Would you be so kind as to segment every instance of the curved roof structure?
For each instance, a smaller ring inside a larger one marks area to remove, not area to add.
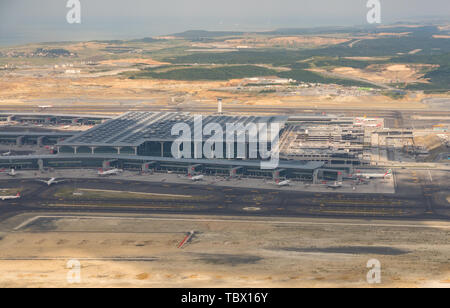
[[[184,123],[190,126],[192,132],[194,132],[194,120],[195,116],[189,113],[173,112],[128,112],[116,118],[107,121],[89,130],[76,135],[61,142],[57,145],[80,146],[138,146],[147,141],[174,141],[178,136],[171,135],[171,131],[173,126],[178,123]],[[271,123],[279,123],[282,128],[288,119],[288,116],[234,116],[210,115],[202,117],[202,123],[203,127],[210,123],[217,123],[222,126],[224,133],[227,124],[241,125],[245,126],[251,123],[265,123],[269,125]]]

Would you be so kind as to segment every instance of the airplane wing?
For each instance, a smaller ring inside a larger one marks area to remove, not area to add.
[[[38,179],[35,181],[38,181],[46,184],[49,182],[47,181]]]

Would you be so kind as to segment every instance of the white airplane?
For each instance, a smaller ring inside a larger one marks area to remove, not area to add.
[[[16,169],[12,169],[6,174],[13,177],[14,177],[18,175],[18,173],[14,170]]]
[[[291,182],[292,181],[286,180],[282,181],[278,180],[276,180],[275,185],[282,187],[285,186],[290,186]]]
[[[118,174],[123,172],[123,170],[121,169],[113,168],[115,169],[106,170],[106,171],[101,168],[100,168],[98,172],[98,175],[101,176],[107,176],[118,175]]]
[[[202,181],[204,179],[204,175],[201,175],[193,176],[189,174],[188,177],[191,180],[195,182],[198,181]]]
[[[59,182],[56,178],[52,178],[47,181],[43,180],[37,180],[37,181],[47,184],[48,186],[52,186],[50,185],[61,183],[67,181],[65,180],[59,180]]]
[[[332,183],[334,184],[330,184],[327,186],[328,188],[337,189],[342,187],[342,183],[336,182]]]
[[[20,192],[18,192],[17,195],[13,196],[0,196],[0,200],[4,201],[7,200],[17,199],[21,198]]]
[[[392,173],[392,169],[389,169],[386,173],[382,174],[378,173],[379,174],[373,173],[357,173],[356,175],[360,177],[367,178],[365,179],[382,178],[388,178],[392,177],[393,171]]]
[[[2,152],[1,156],[11,156],[12,152],[11,154],[11,151],[3,153]]]

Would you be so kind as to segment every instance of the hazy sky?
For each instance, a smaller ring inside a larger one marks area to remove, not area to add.
[[[68,10],[66,6],[67,0],[0,0],[0,45],[44,41],[135,38],[180,32],[191,29],[220,30],[265,30],[283,27],[304,27],[340,25],[361,25],[366,23],[367,0],[199,0],[80,0],[82,8],[82,25],[70,25],[65,21]],[[450,0],[381,0],[383,23],[390,23],[410,19],[434,16],[450,18]]]

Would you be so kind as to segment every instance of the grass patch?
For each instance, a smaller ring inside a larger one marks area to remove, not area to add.
[[[368,88],[378,88],[375,85],[368,83],[341,78],[337,78],[325,76],[318,73],[309,71],[301,68],[310,66],[306,63],[295,63],[292,70],[280,72],[272,69],[253,65],[235,65],[216,67],[203,67],[199,68],[182,66],[182,68],[177,68],[166,66],[146,69],[139,72],[127,72],[122,75],[131,79],[163,79],[172,80],[195,81],[203,80],[210,81],[219,81],[244,78],[266,76],[276,76],[282,78],[294,79],[299,82],[331,84],[336,84],[344,86],[354,86]],[[263,90],[262,94],[276,92],[273,90]]]
[[[336,78],[324,76],[318,73],[313,72],[305,70],[298,69],[294,69],[294,70],[278,73],[278,76],[284,78],[288,78],[296,80],[299,82],[313,83],[332,84],[336,84],[344,86],[355,86],[367,88],[378,88],[373,84],[346,79]]]
[[[296,50],[282,50],[266,49],[264,50],[242,50],[234,52],[227,52],[219,53],[215,52],[209,53],[198,53],[175,57],[169,57],[164,59],[164,62],[169,62],[175,64],[190,64],[194,63],[209,64],[271,64],[275,66],[288,65],[310,57],[306,55],[302,55],[300,51]]]
[[[384,91],[381,93],[385,96],[386,96],[395,100],[399,100],[404,98],[406,95],[406,93],[402,91]]]
[[[157,79],[180,80],[226,80],[260,76],[266,76],[277,75],[277,71],[262,67],[250,65],[244,65],[240,66],[226,66],[210,68],[188,68],[176,69],[160,72],[152,70],[146,70],[133,74],[128,78],[132,79],[143,79],[150,78]]]

